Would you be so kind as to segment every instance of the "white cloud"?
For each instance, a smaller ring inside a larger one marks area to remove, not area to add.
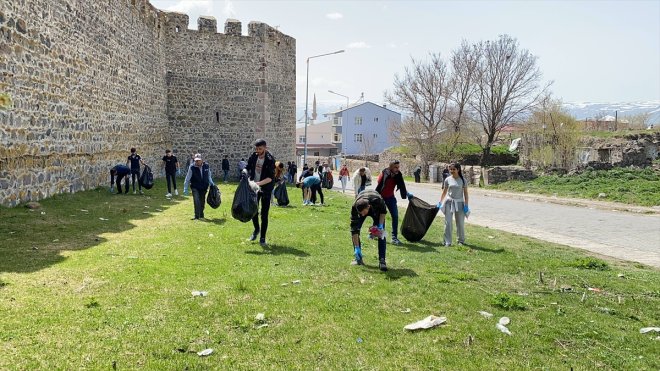
[[[213,9],[213,5],[211,0],[181,0],[170,6],[164,9],[168,11],[173,11],[185,13],[197,13],[201,14],[210,15]]]
[[[230,0],[225,0],[222,12],[225,18],[234,18],[236,17],[236,13],[233,2]]]
[[[326,14],[326,18],[333,20],[338,20],[343,18],[343,14],[342,14],[338,12],[332,12],[334,13],[330,13]]]
[[[352,42],[347,45],[347,48],[352,49],[360,49],[368,48],[372,47],[365,42],[363,41],[359,41],[357,42]]]
[[[396,43],[391,42],[391,44],[390,42],[387,46],[390,48],[396,48],[398,47]]]

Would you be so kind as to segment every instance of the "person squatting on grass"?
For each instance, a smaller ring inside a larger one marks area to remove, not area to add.
[[[168,192],[165,197],[172,197],[172,187],[173,185],[175,195],[178,196],[179,195],[176,184],[176,176],[179,171],[179,163],[177,157],[172,154],[171,150],[167,149],[165,152],[165,156],[162,158],[163,164],[163,170],[165,174],[166,179]]]
[[[110,185],[111,183],[110,191],[113,192],[114,190],[115,179],[116,177],[117,194],[122,194],[121,185],[121,180],[125,178],[125,194],[129,194],[129,184],[130,178],[129,176],[131,172],[130,168],[124,165],[119,164],[110,169]]]
[[[400,170],[400,163],[398,160],[394,160],[389,163],[389,167],[382,171],[378,178],[376,190],[382,197],[391,215],[392,223],[392,243],[396,245],[401,243],[398,239],[398,212],[397,201],[395,195],[395,187],[399,189],[402,200],[412,196],[412,194],[407,192],[404,180]]]
[[[371,183],[371,173],[369,169],[365,167],[361,167],[353,173],[352,181],[354,186],[355,195],[356,199],[360,192],[365,190],[367,185]]]
[[[249,158],[245,170],[247,171],[249,178],[262,188],[258,194],[258,202],[261,201],[261,227],[259,223],[259,212],[252,218],[254,231],[248,241],[254,241],[260,235],[259,243],[264,247],[266,244],[266,235],[268,227],[268,216],[274,183],[273,180],[275,176],[275,159],[271,153],[267,150],[267,142],[263,139],[258,139],[254,144],[255,150]]]
[[[142,194],[141,184],[139,183],[140,173],[140,165],[145,165],[141,158],[141,156],[136,153],[136,148],[131,148],[131,153],[127,159],[126,166],[130,166],[132,182],[133,193],[135,194],[137,193],[135,185],[136,181],[138,182],[138,189],[140,194]]]
[[[442,210],[445,216],[445,225],[444,238],[445,246],[451,246],[452,238],[452,217],[455,216],[457,231],[457,240],[459,245],[465,244],[465,235],[464,222],[466,215],[469,211],[468,203],[469,201],[468,192],[468,188],[462,173],[460,164],[453,162],[448,169],[451,175],[445,178],[443,185],[443,191],[439,202],[437,206]]]
[[[372,227],[374,237],[378,237],[378,245],[379,267],[380,271],[387,271],[386,258],[386,233],[384,229],[385,217],[387,213],[387,208],[381,195],[374,191],[363,191],[356,199],[351,209],[351,222],[350,224],[355,260],[353,264],[364,265],[363,260],[362,248],[359,234],[362,226],[368,215],[372,218],[374,227]]]
[[[194,220],[204,219],[204,210],[206,201],[205,197],[209,187],[210,186],[214,185],[209,164],[203,161],[200,154],[195,154],[193,160],[195,161],[189,166],[184,183],[184,195],[188,195],[188,186],[190,186],[193,195],[194,211]]]

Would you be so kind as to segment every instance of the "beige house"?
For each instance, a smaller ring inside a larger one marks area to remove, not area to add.
[[[308,124],[307,129],[307,138],[305,136],[305,130],[304,126],[296,129],[296,151],[297,155],[301,155],[304,153],[305,141],[307,140],[307,156],[332,156],[337,154],[337,148],[332,139],[332,120],[313,124]]]

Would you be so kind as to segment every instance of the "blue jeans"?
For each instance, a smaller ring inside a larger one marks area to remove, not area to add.
[[[396,197],[391,197],[383,199],[391,216],[392,220],[392,237],[397,239],[398,233],[398,210]]]

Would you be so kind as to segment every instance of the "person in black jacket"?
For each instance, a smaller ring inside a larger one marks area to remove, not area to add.
[[[378,245],[379,267],[380,271],[387,271],[386,258],[386,233],[384,229],[385,217],[387,213],[387,207],[381,195],[374,191],[368,190],[359,194],[354,203],[351,209],[351,221],[350,226],[354,250],[355,260],[353,264],[364,265],[359,234],[362,226],[367,217],[370,216],[373,220],[373,225],[377,227],[377,233],[374,237],[378,238]]]
[[[261,227],[259,223],[259,212],[253,218],[254,231],[248,241],[254,241],[259,234],[259,242],[262,246],[266,246],[266,236],[268,225],[268,214],[270,206],[275,174],[275,159],[271,153],[266,149],[266,140],[260,139],[255,142],[255,152],[249,157],[246,168],[249,178],[261,187],[258,195],[258,199],[261,203]]]
[[[396,245],[401,243],[398,239],[398,211],[397,202],[395,194],[396,187],[400,192],[402,200],[413,195],[407,192],[404,180],[400,170],[400,163],[397,159],[390,162],[389,167],[383,170],[379,176],[376,190],[382,197],[392,217],[392,243]]]
[[[228,175],[230,168],[229,160],[227,155],[225,155],[222,161],[223,179],[223,180],[226,184],[228,176]]]
[[[194,162],[189,167],[184,183],[184,195],[188,195],[188,185],[191,188],[193,197],[194,207],[194,216],[193,220],[203,220],[204,218],[205,197],[208,190],[209,186],[214,185],[209,164],[203,161],[200,154],[195,154],[193,160]]]

